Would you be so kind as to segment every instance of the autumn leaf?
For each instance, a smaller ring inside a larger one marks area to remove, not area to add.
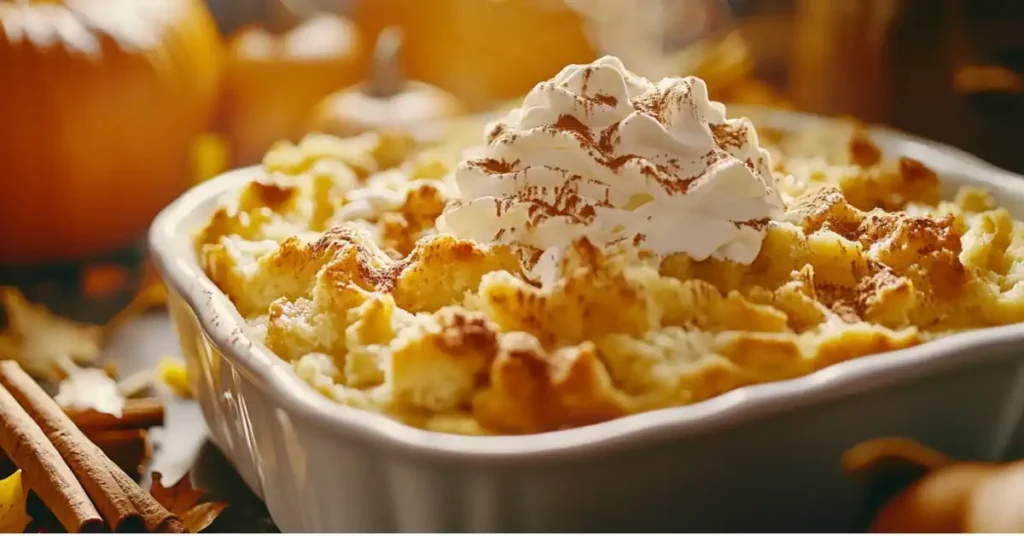
[[[131,301],[103,327],[104,336],[109,337],[116,331],[135,318],[155,309],[166,306],[168,298],[167,291],[158,273],[151,263],[147,263],[143,268],[139,287]]]
[[[8,324],[7,330],[0,333],[0,359],[16,360],[24,369],[35,377],[55,381],[61,376],[57,361],[67,357],[77,363],[92,363],[100,354],[100,347],[103,337],[103,331],[100,327],[78,323],[55,315],[44,306],[30,303],[17,289],[10,287],[0,287],[0,302],[3,306]]]
[[[23,487],[20,469],[10,476],[0,481],[0,533],[21,533],[31,520],[26,510],[27,491]]]
[[[164,487],[161,483],[161,476],[159,472],[154,472],[152,476],[153,482],[150,493],[155,499],[172,513],[178,516],[189,531],[195,533],[202,531],[215,521],[222,511],[230,505],[221,501],[201,502],[207,491],[194,488],[188,475],[185,476],[175,484],[168,488]]]
[[[125,399],[119,389],[118,383],[108,375],[104,369],[96,368],[81,368],[76,366],[68,360],[64,359],[58,362],[67,376],[59,383],[57,394],[53,397],[62,408],[81,411],[90,409],[120,417],[125,404]]]

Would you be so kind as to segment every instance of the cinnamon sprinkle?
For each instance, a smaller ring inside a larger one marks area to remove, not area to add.
[[[488,173],[495,174],[504,174],[514,172],[519,163],[519,160],[509,162],[492,158],[485,158],[472,161],[469,163],[472,165],[478,166]]]
[[[478,349],[485,355],[494,355],[497,350],[497,334],[482,314],[471,314],[460,312],[455,312],[449,317],[444,319],[444,324],[437,340],[441,348],[446,351],[457,352],[473,349]]]
[[[583,95],[588,95],[588,90],[590,81],[593,74],[593,67],[589,65],[583,68],[583,80],[581,89],[580,93]]]
[[[732,222],[738,227],[736,228],[748,227],[758,231],[762,230],[768,226],[770,222],[770,218],[762,218],[760,219],[754,219],[742,221],[736,221]]]
[[[552,128],[556,130],[567,132],[574,135],[578,138],[586,145],[592,147],[596,147],[590,129],[577,118],[570,114],[561,114],[556,121]]]
[[[678,158],[670,158],[666,154],[667,164],[638,154],[615,154],[620,140],[621,121],[612,123],[597,133],[572,113],[562,113],[551,126],[540,127],[544,131],[570,135],[599,164],[616,174],[631,163],[638,172],[658,185],[669,195],[685,195],[692,184],[708,176],[708,169],[732,157],[728,150],[743,147],[748,141],[748,124],[741,122],[736,123],[708,124],[716,146],[698,160],[704,169],[694,176],[680,177],[683,167]],[[596,217],[596,206],[610,206],[609,191],[606,186],[604,201],[595,203],[579,195],[579,183],[584,179],[569,175],[568,171],[547,167],[566,176],[565,186],[554,189],[555,200],[551,201],[548,189],[541,187],[525,187],[521,191],[495,199],[495,215],[500,217],[513,207],[527,202],[527,226],[532,229],[548,218],[564,217],[575,223],[587,225]],[[651,91],[629,100],[633,108],[664,124],[672,108],[687,107],[695,119],[703,121],[692,94],[692,81],[684,80],[682,84]],[[590,95],[588,90],[593,68],[588,66],[583,70],[581,91],[575,97],[587,112],[592,104],[615,106],[620,102],[615,96],[602,93]],[[503,174],[515,171],[520,161],[508,162],[492,158],[475,161],[477,168],[491,174]],[[767,219],[735,222],[738,227],[749,227],[760,230],[767,226]],[[750,158],[743,162],[756,176],[759,162]],[[494,126],[489,135],[496,135],[498,128]]]
[[[498,122],[493,125],[485,134],[485,140],[488,145],[492,144],[503,135],[506,130],[507,126],[503,123]]]
[[[528,258],[526,262],[524,262],[524,266],[530,269],[536,266],[540,259],[543,254],[543,250],[536,248],[530,248],[530,253]]]
[[[709,126],[716,144],[724,149],[734,148],[733,149],[742,147],[747,140],[746,131],[741,124],[740,128],[735,128],[726,122],[721,124],[710,124]]]
[[[612,95],[599,93],[595,95],[594,94],[593,99],[603,105],[615,107],[618,103],[618,99]]]
[[[602,130],[596,149],[603,154],[611,154],[614,150],[614,146],[620,141],[619,130],[621,122],[616,122]]]

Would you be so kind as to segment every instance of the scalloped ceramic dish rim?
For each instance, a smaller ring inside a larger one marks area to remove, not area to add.
[[[250,340],[243,330],[244,321],[226,295],[213,284],[196,261],[191,238],[200,218],[209,217],[214,203],[222,194],[240,188],[261,173],[256,166],[232,171],[192,188],[160,213],[149,232],[151,254],[166,283],[187,302],[208,337],[221,353],[270,396],[277,407],[328,428],[331,432],[370,441],[379,447],[402,450],[405,455],[466,461],[518,463],[550,458],[604,456],[654,441],[707,433],[777,412],[788,411],[915,378],[970,361],[978,365],[989,360],[993,350],[1024,342],[1024,323],[963,332],[906,349],[870,355],[839,363],[794,379],[743,387],[699,403],[645,412],[584,427],[532,435],[488,436],[466,436],[426,431],[368,411],[351,408],[324,397],[296,375],[290,366],[258,341]],[[931,167],[956,170],[976,183],[1018,197],[1024,204],[1024,177],[1000,169],[958,149],[884,128],[871,128],[872,137],[885,149],[898,144]],[[790,129],[829,118],[794,112],[735,107],[756,113],[759,122],[773,128]]]

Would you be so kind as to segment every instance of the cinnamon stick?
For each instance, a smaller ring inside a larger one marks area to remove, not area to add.
[[[155,503],[151,496],[143,490],[93,443],[81,431],[48,394],[13,361],[2,361],[0,365],[0,383],[17,401],[25,411],[39,426],[76,476],[108,523],[115,531],[140,532],[154,520],[163,517],[163,512],[139,509],[136,504],[147,504],[146,498]],[[142,515],[150,515],[153,519],[143,519]]]
[[[0,446],[7,455],[21,469],[26,485],[35,492],[69,532],[101,532],[104,528],[104,523],[85,490],[53,444],[41,428],[6,389],[0,387]]]
[[[103,450],[113,463],[134,479],[140,474],[140,468],[152,455],[152,449],[146,430],[134,429],[127,429],[123,430],[106,430],[93,433],[87,433],[87,437]]]
[[[187,529],[181,522],[178,517],[170,512],[148,493],[142,491],[138,484],[122,471],[118,470],[112,461],[107,460],[111,470],[120,486],[131,498],[133,504],[140,513],[145,525],[145,529],[149,532],[166,533],[188,533]],[[142,493],[134,493],[130,490],[137,490]]]
[[[111,430],[86,430],[85,434],[94,443],[119,467],[131,476],[136,477],[140,474],[140,466],[152,456],[151,446],[145,430],[137,429],[113,429]],[[12,474],[16,469],[17,463],[0,453],[0,475]]]
[[[157,398],[141,398],[139,399],[126,399],[121,417],[92,410],[75,410],[69,409],[65,411],[74,423],[88,435],[92,429],[111,429],[115,428],[138,429],[164,425],[165,412],[164,405]]]

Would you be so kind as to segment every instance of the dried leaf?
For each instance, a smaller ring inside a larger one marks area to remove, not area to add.
[[[118,383],[107,375],[103,369],[95,368],[79,368],[68,362],[60,363],[68,376],[59,383],[57,395],[53,399],[64,408],[82,411],[90,409],[120,417],[124,408],[125,400],[118,387]]]
[[[155,499],[172,513],[178,515],[185,527],[192,533],[198,533],[206,528],[215,521],[222,511],[230,505],[221,501],[200,502],[206,493],[206,491],[194,488],[187,474],[175,484],[168,488],[162,486],[160,473],[154,471],[152,488],[150,492]]]
[[[158,373],[161,380],[176,395],[183,398],[193,398],[193,393],[187,375],[187,369],[184,362],[174,357],[166,356],[160,359],[158,366]]]
[[[168,298],[166,288],[156,271],[150,264],[144,266],[139,289],[129,304],[112,318],[103,328],[104,336],[108,337],[119,328],[131,320],[154,309],[166,306]]]
[[[229,505],[223,502],[206,502],[197,505],[180,515],[181,521],[190,532],[196,533],[200,532],[210,526]]]
[[[23,487],[20,469],[10,476],[0,481],[0,533],[21,533],[31,520],[26,510],[27,489]]]
[[[16,289],[9,287],[0,287],[0,301],[4,308],[8,323],[7,331],[0,333],[0,358],[17,360],[24,369],[35,377],[55,381],[60,378],[59,359],[70,359],[77,363],[90,363],[95,361],[100,354],[103,332],[102,328],[76,322],[56,316],[44,306],[32,304]]]

